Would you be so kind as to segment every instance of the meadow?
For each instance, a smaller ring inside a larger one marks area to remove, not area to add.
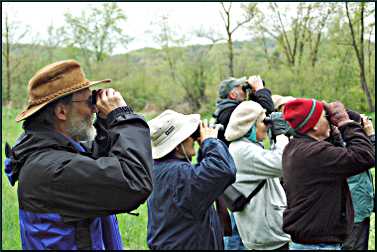
[[[2,244],[2,249],[7,250],[18,250],[22,249],[21,245],[18,220],[17,184],[13,187],[11,187],[4,173],[4,166],[2,161]],[[148,249],[146,242],[147,226],[147,208],[146,203],[133,212],[137,212],[141,215],[136,216],[125,214],[118,214],[117,216],[125,249]],[[3,106],[2,115],[2,160],[4,161],[5,157],[4,152],[4,146],[6,141],[12,146],[22,131],[21,124],[17,124],[14,119],[20,110],[10,109]],[[372,214],[371,219],[369,245],[369,249],[374,250],[375,248],[375,214]],[[374,122],[375,115],[371,114]],[[373,168],[372,172],[374,177],[375,172]]]

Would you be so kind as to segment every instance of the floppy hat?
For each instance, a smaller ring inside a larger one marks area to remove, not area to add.
[[[232,113],[227,127],[224,135],[227,141],[233,141],[238,139],[242,137],[247,134],[253,125],[258,121],[262,121],[266,117],[265,110],[260,104],[253,101],[245,101],[240,103]]]
[[[219,97],[223,99],[227,98],[227,97],[229,93],[233,88],[243,84],[246,82],[246,77],[243,77],[238,79],[231,77],[231,78],[224,80],[219,84]]]
[[[99,83],[107,83],[112,81],[108,79],[97,81],[90,81],[85,78],[85,75],[77,61],[73,60],[64,60],[47,65],[38,71],[30,80],[28,84],[28,104],[25,110],[16,117],[16,121],[18,122],[25,119],[41,109],[46,105],[55,100],[66,95],[73,93]]]
[[[283,111],[283,116],[290,126],[298,132],[304,134],[315,126],[319,120],[323,111],[324,107],[323,103],[314,99],[299,98],[294,100],[287,103],[286,104]]]
[[[150,128],[152,144],[152,155],[153,159],[158,159],[163,157],[171,152],[177,146],[186,139],[194,133],[199,126],[200,120],[200,115],[198,114],[185,115],[171,110],[166,110],[155,118],[147,122]]]
[[[272,95],[271,97],[273,101],[275,110],[276,110],[281,106],[285,104],[290,101],[294,100],[295,98],[296,97],[288,96]]]

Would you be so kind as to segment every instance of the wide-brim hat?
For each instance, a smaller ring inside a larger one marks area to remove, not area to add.
[[[74,60],[64,60],[47,65],[38,71],[30,80],[28,84],[28,104],[25,110],[16,117],[17,122],[21,121],[29,117],[48,104],[64,96],[81,90],[100,83],[108,83],[112,80],[107,79],[96,81],[87,80],[78,62]]]
[[[189,137],[196,131],[199,126],[200,120],[200,114],[194,114],[186,115],[170,110],[166,110],[155,118],[147,122],[150,128],[152,149],[152,155],[153,159],[158,159],[163,157],[170,153],[176,147],[182,142]]]

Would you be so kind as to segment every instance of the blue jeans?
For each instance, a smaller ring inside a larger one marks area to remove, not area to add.
[[[239,234],[234,217],[233,213],[231,212],[230,214],[232,230],[232,236],[225,236],[224,239],[224,249],[227,250],[246,250],[240,237]]]
[[[289,250],[341,250],[342,246],[342,244],[340,243],[326,243],[308,244],[303,244],[292,242],[290,242],[289,245]]]

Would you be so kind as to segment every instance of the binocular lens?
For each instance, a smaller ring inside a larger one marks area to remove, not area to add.
[[[97,96],[98,92],[102,89],[97,89],[99,90],[92,90],[91,100],[91,104],[94,105],[96,105],[97,100]]]

